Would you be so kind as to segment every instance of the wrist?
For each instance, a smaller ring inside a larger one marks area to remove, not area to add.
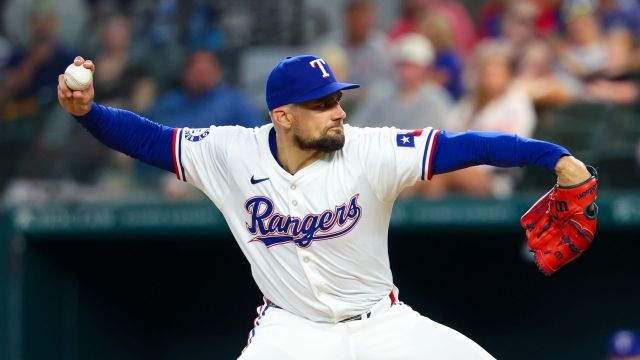
[[[81,121],[86,119],[96,112],[97,105],[96,103],[92,101],[88,106],[83,106],[70,112],[77,120]]]
[[[563,156],[558,161],[554,169],[557,175],[557,183],[561,186],[572,186],[585,181],[591,177],[591,174],[583,163],[579,160],[572,156]]]

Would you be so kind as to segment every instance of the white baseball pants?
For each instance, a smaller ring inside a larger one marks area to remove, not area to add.
[[[249,343],[238,360],[415,360],[431,359],[436,360],[478,360],[495,359],[475,342],[456,331],[422,316],[407,305],[400,303],[391,306],[391,300],[386,297],[372,309],[370,318],[334,324],[314,322],[290,313],[282,309],[263,306],[258,309],[258,316],[249,337]]]

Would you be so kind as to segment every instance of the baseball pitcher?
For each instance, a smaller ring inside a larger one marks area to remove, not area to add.
[[[549,275],[580,255],[590,245],[596,229],[597,175],[559,145],[497,132],[451,132],[435,129],[358,128],[344,124],[346,115],[340,104],[342,92],[360,85],[337,82],[329,65],[320,56],[304,55],[285,58],[273,68],[266,82],[266,99],[272,123],[255,129],[227,126],[196,129],[166,127],[127,111],[101,106],[93,102],[94,90],[71,91],[59,77],[58,95],[61,106],[94,136],[108,146],[170,172],[204,192],[224,216],[236,240],[250,264],[254,280],[264,296],[264,304],[257,309],[257,316],[239,360],[360,359],[379,360],[438,359],[494,359],[491,355],[467,337],[416,312],[399,300],[390,269],[387,245],[388,228],[394,200],[404,188],[446,172],[481,164],[505,167],[532,165],[556,171],[558,183],[520,219],[540,270]],[[78,56],[74,62],[94,71],[94,65]]]

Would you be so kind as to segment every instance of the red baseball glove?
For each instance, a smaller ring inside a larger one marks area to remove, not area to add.
[[[590,245],[595,235],[598,209],[595,203],[598,187],[598,179],[596,171],[593,167],[587,166],[592,176],[580,184],[567,187],[556,185],[533,205],[521,218],[521,225],[525,229],[530,251],[534,253],[535,262],[540,270],[545,274],[549,276],[561,267],[579,257]]]

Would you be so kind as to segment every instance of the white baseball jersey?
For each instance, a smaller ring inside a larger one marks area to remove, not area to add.
[[[314,321],[335,322],[367,311],[391,291],[393,284],[389,263],[387,242],[388,230],[393,203],[402,189],[428,177],[438,131],[431,128],[410,131],[391,128],[360,128],[344,125],[345,147],[327,155],[292,175],[280,166],[275,155],[275,133],[270,123],[259,128],[227,127],[211,127],[207,129],[178,129],[174,134],[174,163],[178,178],[192,184],[203,191],[221,211],[241,249],[250,263],[254,279],[266,298],[292,313]]]

